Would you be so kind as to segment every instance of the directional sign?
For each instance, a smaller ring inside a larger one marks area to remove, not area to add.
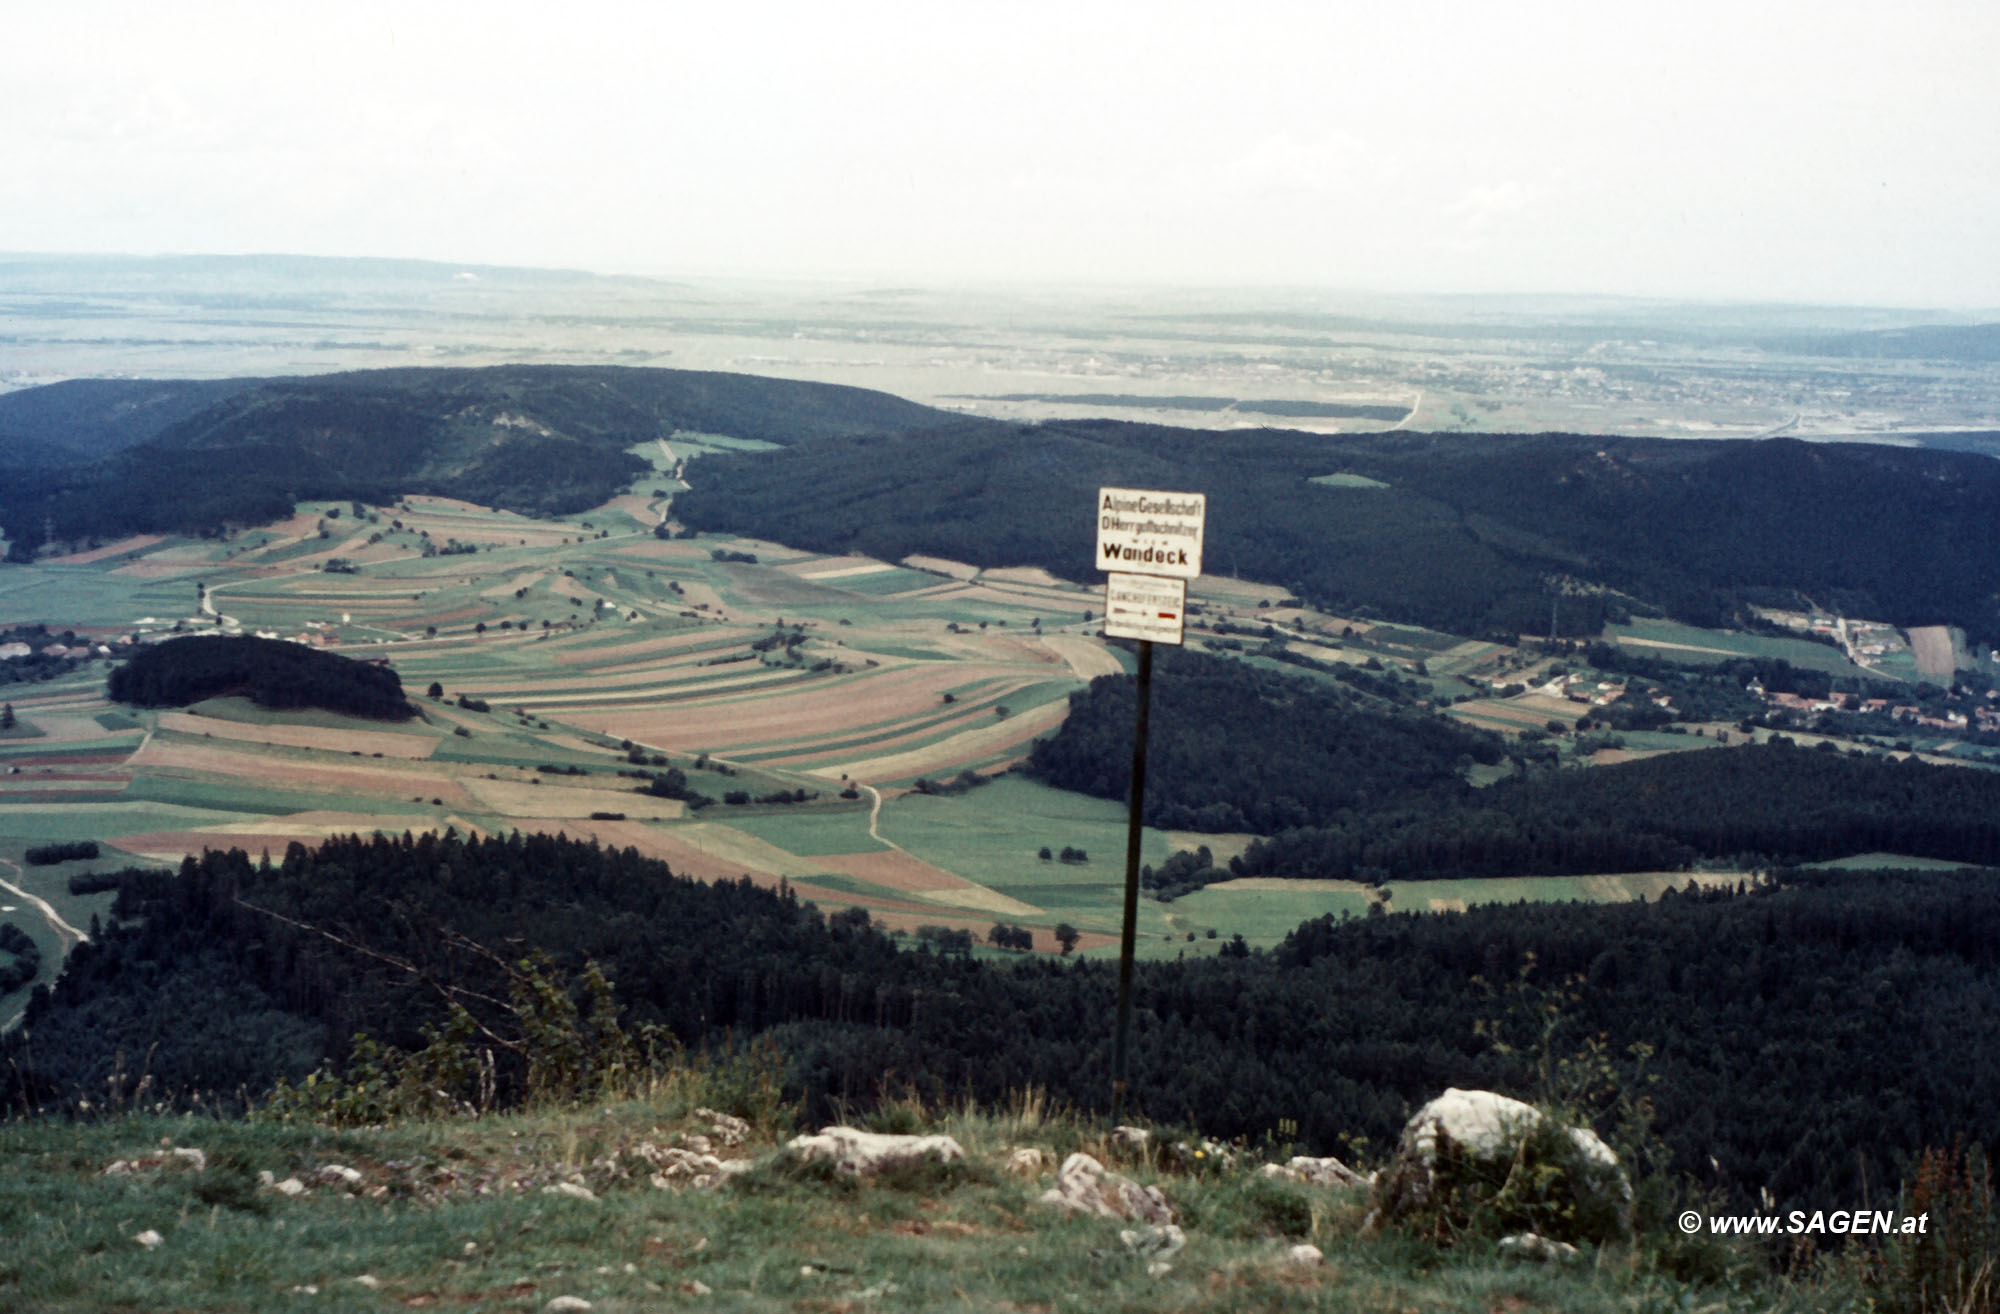
[[[1100,570],[1190,579],[1200,576],[1205,515],[1205,494],[1126,489],[1103,487],[1098,494],[1097,560]]]
[[[1183,644],[1185,580],[1114,572],[1107,575],[1105,617],[1105,633],[1108,637],[1147,640],[1175,645]]]

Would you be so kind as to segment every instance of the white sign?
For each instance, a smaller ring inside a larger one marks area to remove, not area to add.
[[[1186,581],[1180,579],[1112,572],[1106,578],[1105,632],[1108,637],[1146,640],[1175,645],[1182,645]]]
[[[1097,562],[1100,570],[1191,579],[1200,576],[1205,515],[1205,494],[1126,489],[1103,487],[1098,494]]]

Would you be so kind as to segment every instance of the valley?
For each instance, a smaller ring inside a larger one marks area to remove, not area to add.
[[[1011,774],[1093,677],[1130,670],[1131,655],[1096,636],[1102,594],[1039,569],[974,565],[917,553],[890,560],[684,527],[674,503],[717,457],[779,451],[769,443],[680,430],[626,449],[645,469],[599,505],[555,518],[438,495],[297,503],[288,517],[200,536],[145,533],[0,569],[0,614],[117,654],[183,634],[258,634],[393,667],[422,716],[394,726],[319,710],[278,711],[226,696],[177,710],[123,708],[105,695],[103,660],[7,690],[20,724],[0,745],[0,848],[14,857],[35,842],[97,840],[101,858],[21,871],[22,900],[50,899],[47,915],[20,903],[7,915],[48,947],[39,981],[52,982],[68,942],[55,909],[80,927],[109,909],[110,894],[70,895],[70,877],[131,861],[170,864],[209,847],[271,854],[343,834],[556,832],[642,853],[702,879],[782,884],[829,910],[858,909],[898,936],[967,931],[979,943],[996,923],[1027,928],[1037,952],[1058,952],[1057,927],[1075,927],[1077,953],[1106,954],[1116,937],[1123,850],[1123,807]],[[1473,638],[1313,609],[1281,588],[1216,573],[1191,590],[1192,645],[1289,678],[1388,677],[1390,697],[1526,743],[1593,714],[1609,729],[1641,699],[1633,680],[1562,660],[1575,645]],[[1504,880],[1485,887],[1225,880],[1173,903],[1141,901],[1140,953],[1157,959],[1212,954],[1236,940],[1266,948],[1314,915],[1455,908],[1487,898],[1594,899],[1643,897],[1688,876]],[[1694,664],[1779,658],[1827,678],[1869,674],[1819,642],[1705,629],[1639,617],[1605,631],[1617,648]],[[1697,716],[1694,724],[1553,739],[1570,761],[1598,765],[1781,733]],[[1975,742],[1881,718],[1937,761],[1987,756]],[[1151,867],[1212,837],[1147,828],[1143,860]],[[661,770],[676,770],[703,807],[641,791]],[[1465,772],[1484,785],[1519,769],[1505,761]],[[1705,885],[1752,876],[1733,867],[1695,875]],[[1056,848],[1088,855],[1080,862],[1040,857]]]

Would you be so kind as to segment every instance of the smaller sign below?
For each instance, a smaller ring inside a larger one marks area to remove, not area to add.
[[[1108,637],[1146,640],[1175,645],[1182,645],[1185,608],[1185,580],[1175,578],[1111,572],[1107,574],[1105,620],[1105,632]]]

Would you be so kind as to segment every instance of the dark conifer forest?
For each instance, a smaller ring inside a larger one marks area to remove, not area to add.
[[[142,647],[131,659],[111,670],[107,685],[111,699],[143,707],[180,706],[224,694],[245,694],[261,706],[279,709],[313,707],[378,719],[407,719],[417,712],[404,698],[399,677],[391,668],[345,657],[287,641],[244,636],[195,636]]]
[[[2000,773],[1796,747],[1787,741],[1685,752],[1586,770],[1558,770],[1527,746],[1342,687],[1193,653],[1175,653],[1159,661],[1154,684],[1144,819],[1161,828],[1265,835],[1225,869],[1179,872],[1171,884],[1179,894],[1231,875],[1374,881],[1683,870],[1704,859],[1750,868],[1815,862],[1877,851],[1980,865],[2000,864]],[[1070,714],[1055,734],[1036,743],[1024,769],[1053,785],[1119,801],[1128,796],[1135,686],[1132,676],[1105,676],[1072,698]],[[1464,769],[1512,759],[1516,774],[1483,789],[1468,784]]]
[[[1203,654],[1175,651],[1156,658],[1144,819],[1160,828],[1271,833],[1302,825],[1331,823],[1344,814],[1463,785],[1462,770],[1473,763],[1496,764],[1506,758],[1506,742],[1493,733],[1465,727],[1415,708],[1397,708],[1339,685],[1294,677]],[[1056,733],[1036,743],[1025,769],[1051,785],[1120,801],[1129,794],[1136,683],[1131,676],[1103,676],[1071,698],[1069,714]]]
[[[1694,624],[1732,624],[1753,604],[1801,600],[1902,625],[1957,624],[1978,642],[2000,642],[2000,462],[1970,453],[1784,440],[1710,442],[1582,435],[1312,434],[1272,429],[1204,432],[1110,421],[1058,421],[1029,426],[968,420],[922,431],[823,439],[761,456],[714,458],[675,509],[690,526],[776,538],[814,551],[867,553],[889,561],[922,552],[986,566],[1033,564],[1070,579],[1094,581],[1092,496],[1099,485],[1200,490],[1209,498],[1204,570],[1276,583],[1326,611],[1410,621],[1464,636],[1545,634],[1562,580],[1597,586],[1564,597],[1558,620],[1563,635],[1590,636],[1631,608],[1654,608]]]
[[[1674,753],[1636,762],[1508,780],[1458,798],[1355,815],[1338,826],[1298,828],[1255,843],[1232,866],[1236,874],[1350,878],[1393,870],[1400,879],[1687,869],[1697,859],[1726,859],[1746,866],[1803,863],[1881,852],[1981,865],[2000,863],[2000,772],[1796,748],[1781,739],[1770,744]]]
[[[1147,1116],[1255,1139],[1295,1122],[1300,1145],[1330,1153],[1358,1135],[1383,1148],[1415,1104],[1454,1084],[1537,1094],[1537,1038],[1552,1007],[1561,1020],[1547,1042],[1553,1057],[1586,1053],[1595,1038],[1627,1090],[1647,1096],[1676,1170],[1744,1199],[1766,1186],[1781,1198],[1856,1201],[1892,1182],[1915,1149],[1959,1136],[2000,1143],[2000,882],[1985,873],[1783,874],[1782,885],[1734,894],[1671,894],[1652,904],[1487,906],[1462,915],[1399,915],[1305,923],[1276,950],[1138,967],[1133,1098]],[[179,873],[128,872],[112,917],[0,1048],[0,1095],[9,1109],[68,1108],[130,1096],[144,1080],[148,1097],[231,1105],[344,1054],[355,1031],[414,1049],[450,993],[488,1020],[505,984],[497,962],[539,947],[572,973],[594,958],[610,973],[629,1019],[660,1022],[697,1047],[771,1036],[788,1064],[789,1088],[814,1118],[904,1090],[993,1101],[1031,1086],[1084,1110],[1106,1106],[1115,972],[1108,962],[1046,958],[990,962],[931,948],[903,949],[850,912],[830,920],[780,890],[682,880],[654,859],[548,837],[340,839],[266,863],[237,852],[187,860]]]

